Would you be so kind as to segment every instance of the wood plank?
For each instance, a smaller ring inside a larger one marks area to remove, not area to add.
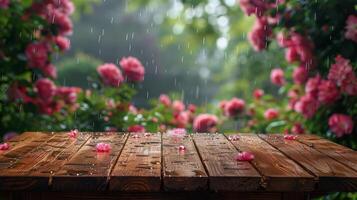
[[[309,146],[294,140],[285,140],[281,134],[270,134],[268,135],[261,135],[259,136],[269,143],[274,146],[282,152],[287,156],[297,162],[301,165],[306,169],[314,174],[318,177],[318,185],[317,191],[357,191],[357,173],[353,170],[340,163],[326,155]]]
[[[250,152],[254,154],[255,158],[252,162],[257,169],[259,170],[263,177],[263,183],[264,188],[268,191],[313,191],[315,183],[314,177],[293,161],[254,134],[240,134],[240,140],[231,141],[235,146],[235,147],[241,151],[246,151]]]
[[[232,144],[221,134],[210,134],[201,133],[197,134],[192,134],[196,146],[209,175],[209,186],[211,190],[218,191],[254,191],[259,189],[261,177],[254,167],[249,162],[245,162],[235,161],[234,158],[238,152]]]
[[[53,174],[52,179],[52,189],[56,191],[88,191],[92,190],[96,191],[105,190],[107,186],[109,175],[123,147],[127,137],[127,134],[110,133],[95,133],[78,151],[66,164],[61,167],[59,171]],[[96,152],[96,144],[102,142],[107,143],[111,145],[111,152]]]
[[[308,134],[298,135],[298,141],[299,141],[321,152],[338,161],[356,171],[357,171],[357,152],[344,146],[335,143],[326,139],[321,138],[315,135]]]
[[[194,144],[191,137],[187,135],[181,138],[173,137],[165,133],[162,135],[163,167],[163,186],[165,190],[177,190],[190,191],[206,189],[208,186],[208,178],[203,165],[200,159]],[[179,150],[179,146],[185,146],[185,150]]]
[[[121,155],[118,160],[115,166],[111,175],[110,182],[110,190],[131,191],[159,191],[161,184],[161,134],[159,133],[151,134],[150,136],[146,136],[143,134],[132,133],[129,137]],[[134,137],[137,135],[139,137]]]

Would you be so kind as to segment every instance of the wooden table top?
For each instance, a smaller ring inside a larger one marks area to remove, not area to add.
[[[41,191],[145,191],[149,192],[168,191],[228,191],[251,192],[267,191],[276,192],[298,192],[357,191],[357,152],[313,135],[299,135],[296,140],[287,140],[280,134],[263,135],[247,134],[237,134],[241,137],[237,140],[229,140],[227,135],[219,134],[191,134],[182,138],[172,137],[165,133],[141,134],[118,133],[80,133],[77,138],[71,138],[65,133],[26,132],[8,142],[12,148],[6,151],[0,151],[0,191],[34,190]],[[234,158],[237,152],[246,151],[253,153],[256,158],[252,161],[236,161]],[[111,151],[107,153],[96,152],[96,144],[101,142],[110,143]],[[184,151],[179,150],[180,145],[186,147]]]

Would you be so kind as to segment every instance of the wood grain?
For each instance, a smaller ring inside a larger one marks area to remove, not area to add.
[[[206,189],[208,186],[208,179],[203,165],[200,159],[194,144],[191,137],[188,135],[184,137],[173,137],[165,133],[162,137],[163,165],[163,185],[166,190],[177,190],[190,191]],[[185,150],[179,150],[179,146],[185,146]]]
[[[235,161],[234,158],[238,152],[230,142],[221,134],[209,134],[202,133],[198,134],[193,134],[193,138],[202,160],[206,168],[209,175],[209,186],[211,190],[218,191],[253,191],[258,190],[261,177],[252,165],[248,162]]]
[[[315,135],[309,135],[307,134],[303,135],[299,135],[297,140],[319,151],[324,154],[325,154],[339,162],[357,171],[357,152],[353,150],[325,139],[319,137]]]
[[[357,191],[357,173],[353,170],[340,163],[326,155],[309,146],[294,140],[285,140],[282,134],[271,134],[267,135],[260,135],[260,137],[284,153],[284,154],[298,163],[306,169],[314,174],[318,177],[318,184],[317,191]]]
[[[262,175],[263,177],[263,186],[266,190],[271,191],[312,191],[314,188],[314,177],[307,172],[300,166],[267,143],[254,134],[240,134],[240,140],[231,141],[238,150],[242,151],[246,151],[250,152],[254,154],[255,158],[252,162]]]
[[[52,189],[56,191],[81,191],[83,190],[88,191],[93,190],[95,191],[106,190],[110,172],[116,161],[123,147],[127,137],[127,134],[110,133],[95,133],[78,151],[72,158],[61,167],[59,171],[54,173],[52,177]],[[111,149],[110,152],[96,152],[96,144],[100,143],[103,142],[111,145]]]
[[[110,182],[110,190],[127,191],[159,191],[161,184],[161,133],[151,134],[150,136],[146,136],[143,134],[138,134],[132,133],[129,137],[121,155],[118,160],[115,166],[111,175]]]

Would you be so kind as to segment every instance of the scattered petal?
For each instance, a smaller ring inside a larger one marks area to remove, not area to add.
[[[184,137],[187,133],[186,129],[182,128],[173,128],[175,129],[171,129],[167,131],[167,134],[172,137]]]
[[[179,151],[185,151],[186,149],[187,148],[183,145],[181,145],[178,147]]]
[[[254,159],[254,155],[252,153],[248,152],[243,152],[239,153],[235,156],[235,160],[238,161],[250,161]]]
[[[2,143],[4,144],[0,144],[0,150],[8,150],[10,147],[11,146],[7,143]]]
[[[96,146],[96,151],[99,152],[108,152],[112,149],[111,148],[110,144],[104,143],[98,143]]]
[[[144,133],[144,136],[147,137],[151,136],[151,134],[149,133]]]
[[[240,139],[241,138],[237,135],[232,135],[234,136],[230,136],[227,138],[231,141],[236,141]]]
[[[134,134],[130,137],[135,138],[136,138],[136,139],[141,137],[137,134]]]
[[[68,134],[69,137],[72,138],[76,138],[79,132],[77,129],[73,129],[75,130],[71,130]]]
[[[290,135],[286,134],[288,135],[284,135],[284,139],[289,140],[293,140],[297,139],[297,135]]]

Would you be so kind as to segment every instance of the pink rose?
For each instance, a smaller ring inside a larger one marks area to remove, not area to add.
[[[56,67],[52,64],[49,64],[44,67],[40,69],[42,70],[42,71],[45,76],[55,79],[57,78],[57,71]]]
[[[10,147],[11,146],[7,143],[4,143],[0,144],[0,149],[1,151],[8,150]]]
[[[262,18],[258,18],[255,22],[255,23],[252,29],[248,34],[248,39],[251,44],[256,51],[260,51],[266,48],[267,44],[267,39],[271,34],[271,29],[266,19]]]
[[[258,100],[264,95],[264,90],[260,89],[255,89],[253,93],[253,97]]]
[[[58,96],[64,100],[67,104],[72,104],[76,103],[77,99],[77,94],[81,92],[81,88],[75,87],[58,87],[56,92]]]
[[[351,41],[357,42],[357,15],[349,15],[346,21],[346,27],[345,38],[348,39],[353,40]]]
[[[9,7],[10,1],[8,0],[0,0],[0,9],[7,9]]]
[[[99,152],[109,152],[111,149],[111,145],[106,143],[98,143],[96,146],[96,151]]]
[[[216,127],[218,124],[218,119],[215,115],[209,114],[200,114],[194,119],[193,126],[194,131],[199,132],[214,132],[218,129]]]
[[[256,14],[258,16],[262,16],[263,12],[268,8],[268,4],[263,0],[239,0],[240,7],[245,14],[249,16],[252,14]]]
[[[49,20],[48,18],[49,23],[51,23],[57,25],[57,29],[60,35],[71,35],[73,31],[73,25],[71,19],[65,14],[57,10],[54,10],[50,16]]]
[[[68,136],[71,138],[76,138],[79,132],[77,129],[73,129],[75,130],[70,130],[72,131],[68,132]]]
[[[303,134],[304,133],[304,129],[302,125],[299,123],[295,123],[291,129],[291,133],[296,134]]]
[[[55,42],[57,46],[58,46],[61,51],[67,51],[70,47],[70,40],[67,38],[62,36],[58,36],[56,37],[55,38]]]
[[[288,47],[285,51],[285,59],[290,63],[292,63],[299,60],[299,56],[297,50],[293,45],[292,47]]]
[[[174,113],[178,113],[183,111],[185,110],[185,106],[183,102],[179,100],[175,100],[172,104],[172,107],[174,111]]]
[[[238,153],[235,157],[235,160],[238,161],[250,161],[254,160],[255,157],[254,154],[253,154],[249,152],[242,152]]]
[[[329,119],[328,123],[331,130],[331,131],[335,133],[337,137],[341,137],[345,134],[351,134],[353,129],[353,121],[351,117],[347,115],[341,114],[333,114]]]
[[[305,86],[305,90],[306,94],[307,94],[315,98],[317,98],[318,94],[318,88],[321,82],[321,78],[320,75],[316,75],[315,77],[308,79],[308,80]]]
[[[314,46],[311,40],[307,38],[306,38],[299,34],[294,32],[292,32],[289,37],[286,37],[282,38],[282,35],[279,35],[278,42],[280,45],[287,48],[285,52],[285,56],[286,60],[290,63],[297,61],[301,61],[300,62],[303,66],[308,67],[313,66],[314,62],[314,57],[313,52]]]
[[[190,104],[188,105],[188,109],[191,113],[195,113],[197,108],[196,105],[192,104]]]
[[[50,80],[46,78],[42,78],[42,79],[37,80],[35,84],[35,87],[40,98],[42,100],[45,102],[51,102],[56,93],[56,87],[54,83]]]
[[[222,100],[219,104],[219,108],[223,110],[224,110],[225,107],[228,101],[224,100]]]
[[[123,70],[125,75],[128,79],[129,80],[135,82],[139,82],[144,80],[145,69],[137,58],[128,56],[130,57],[123,57],[120,62],[120,64]]]
[[[44,114],[51,115],[60,111],[63,106],[63,104],[59,102],[51,101],[52,102],[47,102],[40,100],[33,103],[38,106],[40,113]]]
[[[32,43],[27,45],[25,52],[28,62],[29,66],[32,67],[37,68],[41,68],[45,66],[48,60],[49,47],[48,47],[47,43],[41,42],[43,43]]]
[[[319,107],[319,104],[317,100],[312,96],[307,94],[307,95],[301,97],[299,101],[296,103],[294,108],[296,112],[300,113],[301,114],[306,118],[311,118],[315,113]]]
[[[245,106],[245,102],[242,99],[234,98],[227,102],[224,108],[224,115],[228,117],[232,117],[236,116],[244,111]]]
[[[277,110],[273,108],[271,108],[267,109],[264,113],[264,118],[267,120],[272,120],[278,118],[279,114],[278,110]]]
[[[124,79],[121,72],[118,67],[114,64],[110,63],[105,63],[97,68],[97,71],[101,77],[104,83],[105,84],[110,86],[119,87],[120,85],[124,80]]]
[[[284,72],[283,70],[279,68],[276,68],[271,71],[271,73],[270,78],[272,83],[276,85],[281,86],[285,84]]]
[[[169,96],[165,94],[161,94],[159,98],[159,101],[164,105],[167,107],[169,107],[171,104],[171,100]]]
[[[48,3],[52,4],[55,9],[67,15],[71,15],[75,11],[75,7],[73,3],[69,0],[47,0]]]
[[[332,81],[328,80],[322,80],[320,83],[319,87],[318,85],[318,99],[321,103],[325,104],[329,104],[333,103],[337,100],[338,100],[340,96],[340,92],[338,90],[336,86]]]
[[[277,42],[280,47],[284,47],[284,48],[290,45],[291,43],[290,39],[282,32],[279,32],[276,36],[276,38]]]
[[[295,68],[293,72],[293,79],[295,84],[304,84],[306,81],[308,77],[308,70],[304,67],[306,66],[298,66],[300,67]]]
[[[144,129],[146,128],[140,125],[134,125],[127,128],[128,133],[129,132],[142,133],[143,133],[147,130]]]
[[[188,124],[190,117],[190,116],[189,112],[181,112],[179,113],[174,115],[174,123],[178,128],[182,128],[186,127],[187,123]]]

